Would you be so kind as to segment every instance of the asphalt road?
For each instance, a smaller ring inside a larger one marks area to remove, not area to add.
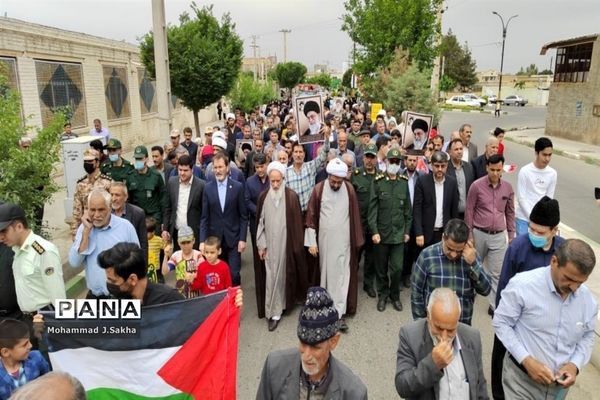
[[[599,185],[598,176],[600,172],[599,167],[577,160],[554,154],[550,165],[557,170],[558,178],[555,196],[559,201],[561,210],[561,222],[595,241],[600,243],[600,226],[597,219],[589,216],[598,215],[598,209],[593,201],[593,188]],[[495,118],[491,114],[446,112],[441,119],[440,127],[445,137],[449,138],[451,130],[457,130],[461,124],[467,122],[471,124],[474,132],[472,139],[477,146],[480,154],[484,151],[486,141],[490,131],[497,126],[507,129],[519,127],[545,127],[546,107],[507,107],[508,114]],[[516,164],[518,168],[532,161],[535,155],[533,148],[512,142],[504,141],[506,163]],[[504,179],[511,183],[516,192],[517,172],[509,174],[504,174]]]

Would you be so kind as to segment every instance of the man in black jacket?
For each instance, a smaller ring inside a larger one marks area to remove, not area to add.
[[[128,198],[128,192],[126,184],[122,182],[112,182],[110,188],[112,213],[117,216],[126,219],[132,224],[136,231],[140,245],[140,246],[147,256],[148,250],[148,242],[145,218],[146,216],[144,210],[139,207],[127,202]]]
[[[456,179],[459,193],[458,216],[460,219],[464,219],[465,208],[468,191],[475,178],[473,168],[471,164],[462,160],[464,146],[461,139],[457,138],[452,140],[449,144],[447,150],[450,157],[450,162],[448,163],[447,176],[452,177]]]

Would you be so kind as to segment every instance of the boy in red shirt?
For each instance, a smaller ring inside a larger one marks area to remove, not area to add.
[[[228,288],[232,286],[231,274],[227,263],[217,258],[221,253],[221,245],[220,240],[216,237],[212,236],[207,238],[204,244],[203,254],[205,259],[198,267],[196,273],[187,273],[186,276],[187,281],[190,282],[190,290],[195,291],[199,290],[201,294],[205,295],[217,292]]]

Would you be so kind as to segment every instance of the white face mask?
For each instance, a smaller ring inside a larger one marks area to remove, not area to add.
[[[402,167],[398,164],[388,164],[386,170],[386,172],[392,175],[398,174],[401,168]]]

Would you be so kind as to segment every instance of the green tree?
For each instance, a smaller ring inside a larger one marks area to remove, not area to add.
[[[263,83],[254,81],[253,77],[248,76],[245,74],[240,74],[235,85],[234,86],[228,96],[231,102],[233,108],[238,108],[246,113],[250,112],[255,106],[265,104],[272,100],[276,99],[277,95],[273,82],[269,79]]]
[[[519,71],[515,75],[522,76],[526,76],[537,75],[538,73],[538,69],[537,65],[533,64],[531,64],[525,68],[521,67]]]
[[[436,12],[442,0],[347,0],[344,4],[346,13],[343,17],[342,28],[357,45],[356,54],[356,61],[353,67],[355,71],[364,77],[368,77],[382,67],[386,67],[390,63],[397,48],[402,47],[408,50],[411,58],[421,68],[430,67],[437,52],[435,40],[440,31],[440,27],[436,19]]]
[[[437,101],[430,88],[431,70],[420,71],[415,64],[409,66],[405,73],[401,75],[391,77],[389,84],[384,89],[380,98],[386,109],[392,110],[398,115],[405,110],[434,114],[434,123],[438,122],[441,114]]]
[[[235,26],[230,17],[229,12],[223,15],[220,22],[213,16],[212,5],[200,8],[192,1],[192,17],[186,12],[179,17],[179,25],[172,25],[167,28],[167,34],[171,88],[172,92],[182,101],[183,105],[193,111],[196,132],[199,132],[198,111],[217,101],[229,92],[235,83],[241,66],[243,53],[243,43],[235,31]],[[141,39],[140,48],[140,53],[142,61],[151,75],[155,76],[153,35],[151,31]]]
[[[313,84],[317,84],[324,88],[329,89],[331,89],[333,86],[332,76],[330,74],[326,73],[321,73],[319,74],[306,79],[305,82],[308,83]]]
[[[552,70],[550,69],[545,69],[541,71],[540,70],[538,74],[541,75],[552,75],[554,74]]]
[[[525,88],[525,81],[518,81],[514,83],[514,88],[521,90]]]
[[[38,129],[31,146],[28,150],[23,150],[18,146],[19,139],[35,129],[27,125],[27,121],[22,120],[19,95],[9,88],[4,77],[0,73],[0,191],[2,200],[21,205],[25,211],[31,226],[38,233],[46,234],[41,228],[35,225],[34,210],[50,201],[53,194],[59,190],[59,186],[55,183],[51,175],[55,164],[59,161],[60,145],[59,139],[65,119],[63,113],[56,113],[54,118],[42,130]]]
[[[462,47],[455,36],[450,29],[447,34],[442,38],[440,49],[441,54],[444,59],[444,74],[463,90],[466,90],[471,87],[477,82],[476,71],[476,64],[466,43]]]
[[[288,62],[284,63],[278,63],[274,71],[275,80],[276,80],[280,87],[288,89],[288,93],[291,93],[291,89],[304,80],[307,70],[306,66],[298,62]]]
[[[408,51],[398,47],[394,52],[392,59],[386,67],[382,67],[377,70],[374,78],[364,80],[362,85],[366,95],[371,101],[380,100],[381,94],[385,92],[392,79],[403,75],[409,68],[410,64]]]
[[[346,70],[343,75],[342,77],[342,81],[341,85],[345,88],[351,88],[352,84],[352,77],[353,71],[350,67],[350,69]]]
[[[442,92],[446,92],[451,91],[456,87],[456,82],[451,78],[448,75],[444,74],[441,78],[440,80],[439,87]]]

